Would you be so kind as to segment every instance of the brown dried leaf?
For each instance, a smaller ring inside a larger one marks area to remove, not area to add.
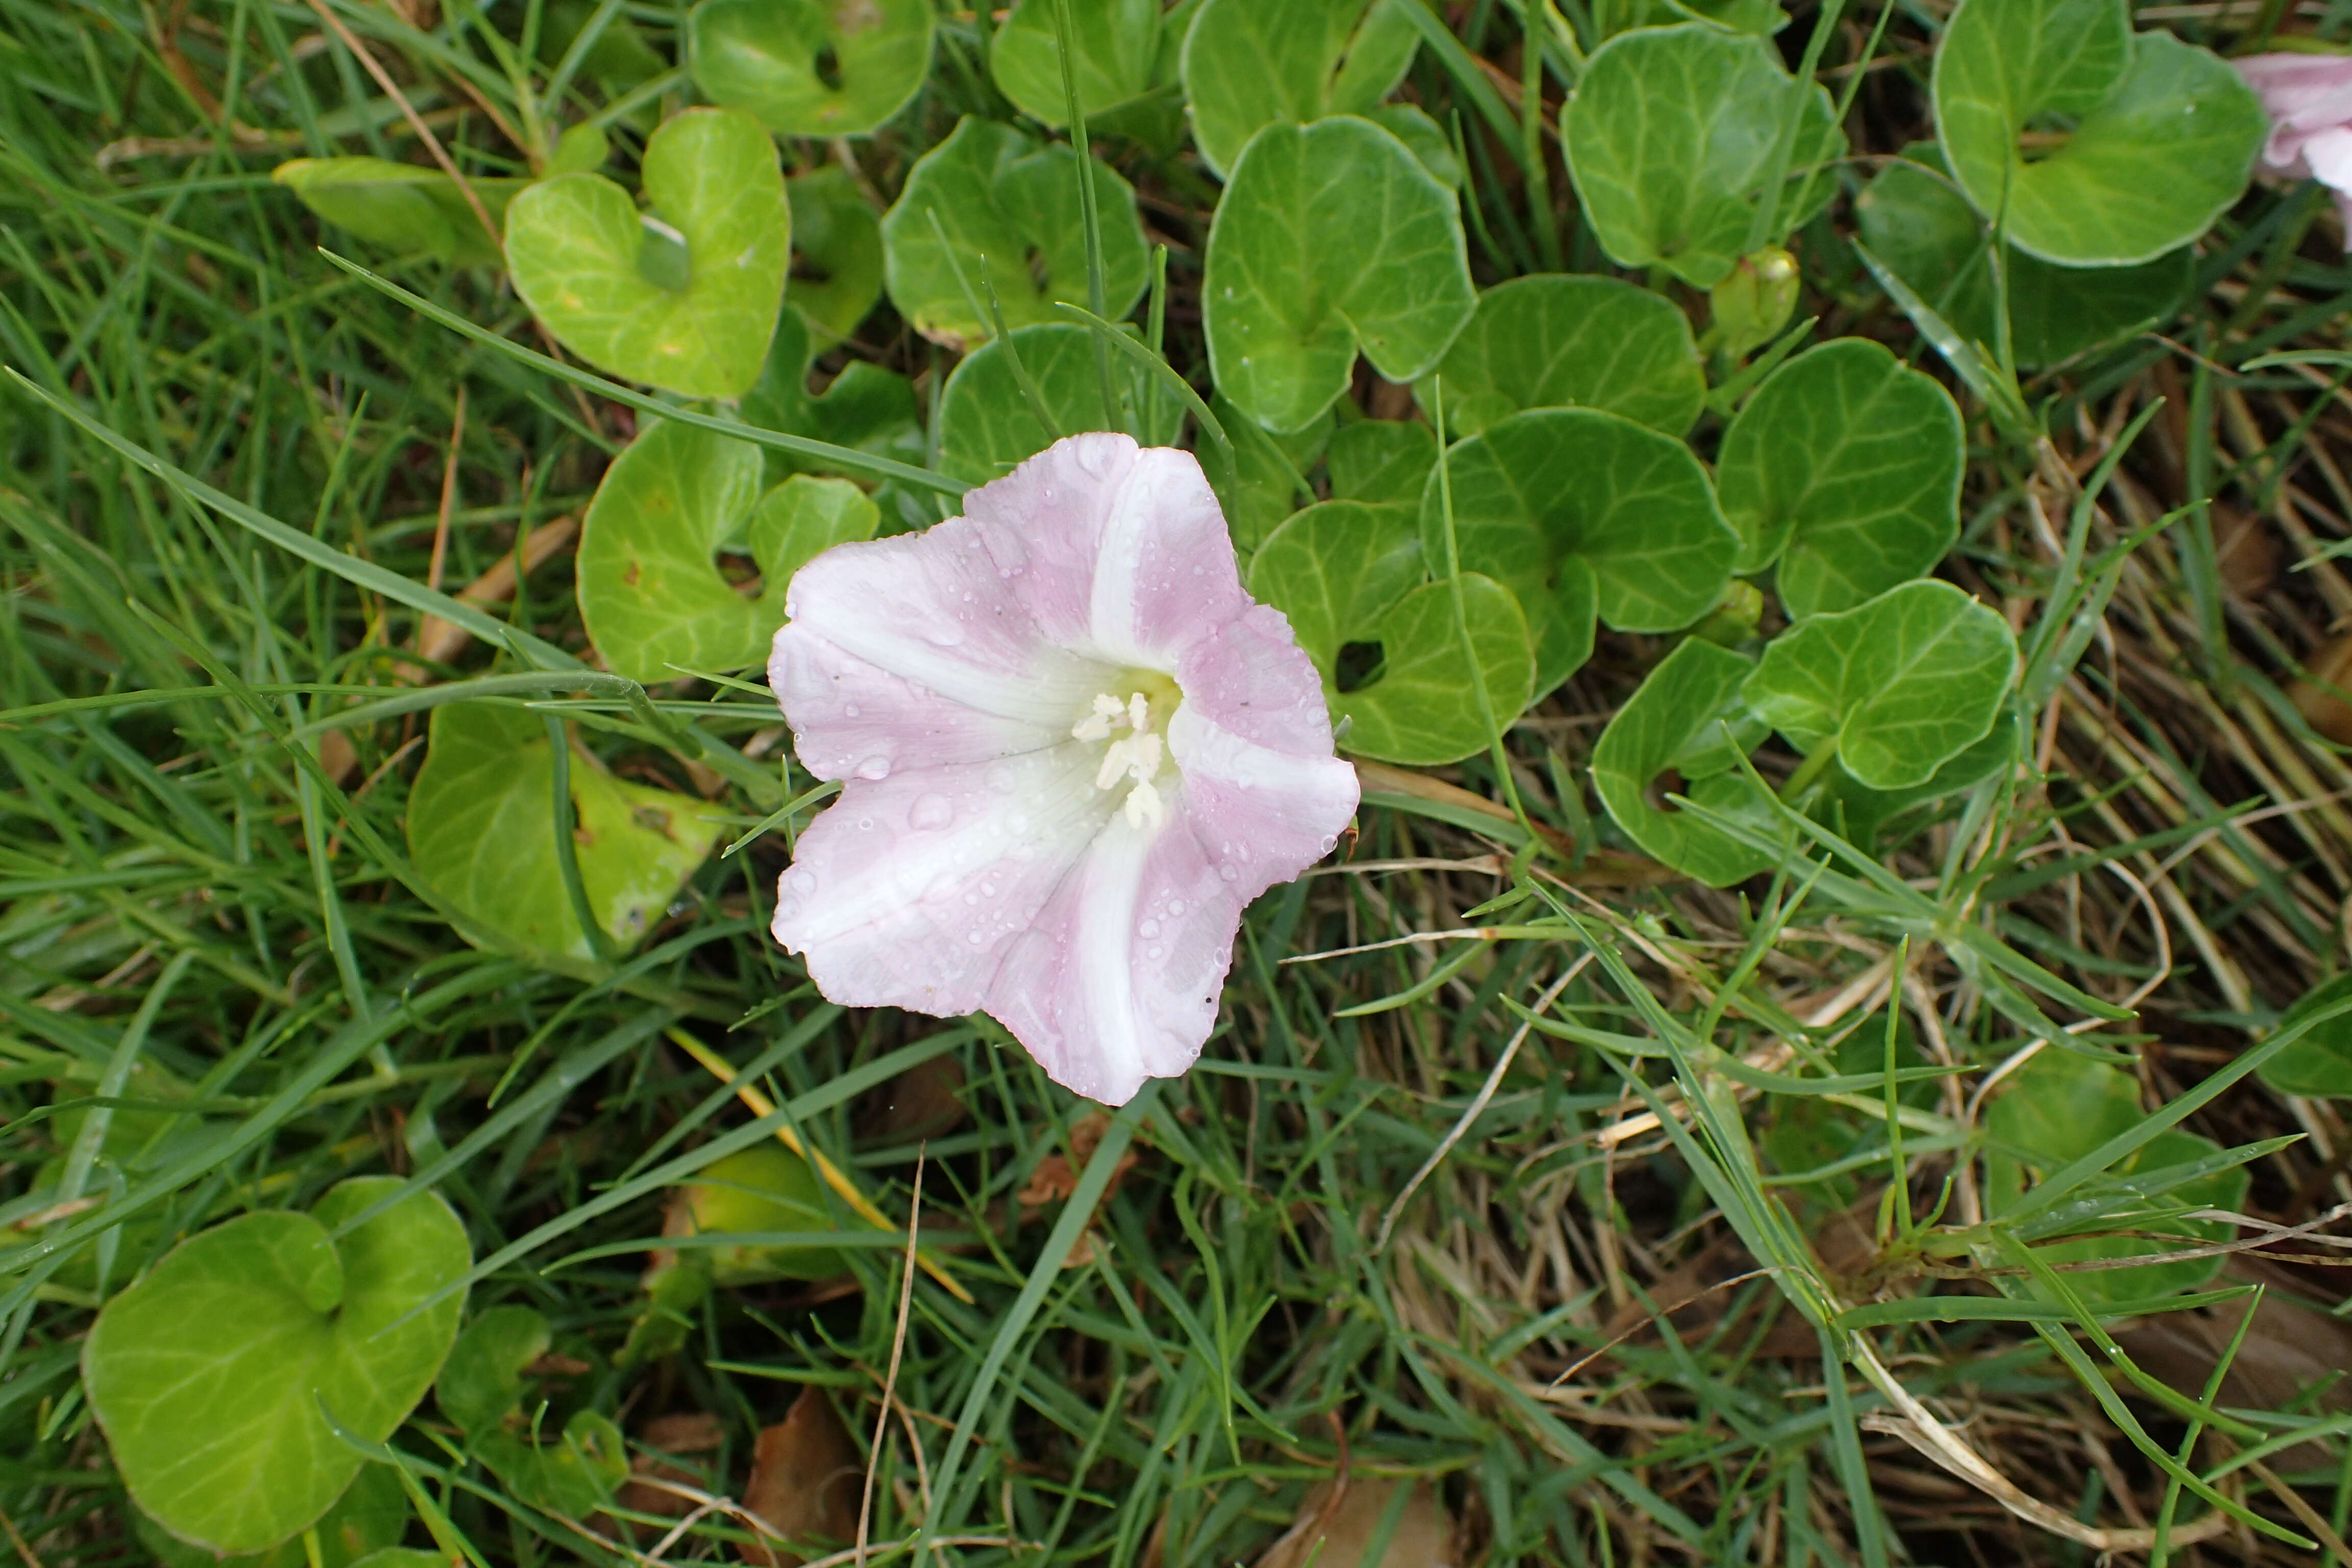
[[[1109,1116],[1099,1110],[1089,1113],[1069,1128],[1069,1153],[1055,1151],[1041,1160],[1016,1196],[1025,1221],[1048,1205],[1066,1202],[1076,1194],[1083,1167],[1109,1129]],[[1105,1194],[1107,1197],[1139,1157],[1131,1147],[1118,1161]]]
[[[813,1385],[804,1388],[783,1421],[762,1429],[758,1437],[743,1504],[782,1536],[797,1542],[833,1542],[845,1546],[856,1535],[865,1458],[822,1390]],[[743,1561],[754,1568],[798,1568],[806,1559],[772,1542],[763,1540],[742,1549]]]
[[[1454,1523],[1426,1481],[1414,1481],[1384,1552],[1375,1561],[1365,1556],[1401,1481],[1362,1479],[1318,1484],[1304,1499],[1298,1521],[1259,1557],[1256,1568],[1451,1568]]]
[[[871,1094],[860,1120],[862,1136],[887,1143],[906,1143],[941,1136],[963,1122],[968,1110],[960,1097],[966,1079],[961,1066],[950,1058],[931,1058],[900,1073]]]

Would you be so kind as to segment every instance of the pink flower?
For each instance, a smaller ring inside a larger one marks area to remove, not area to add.
[[[781,885],[772,931],[833,1002],[953,1016],[982,1009],[1004,1024],[1058,1083],[1106,1103],[1124,1103],[1149,1077],[1181,1074],[1210,1035],[1244,906],[1328,852],[1360,799],[1353,768],[1336,758],[1320,681],[1280,613],[1247,597],[1220,508],[1192,456],[1107,433],[1072,436],[965,499],[965,514],[918,533],[834,547],[797,572],[769,669],[803,767],[845,789],[802,836]]]
[[[2273,53],[2241,58],[2232,62],[2244,80],[2258,95],[2273,125],[2261,159],[2266,168],[2291,178],[2315,177],[2332,189],[2338,211],[2346,222],[2347,249],[2352,251],[2352,57],[2293,53]]]

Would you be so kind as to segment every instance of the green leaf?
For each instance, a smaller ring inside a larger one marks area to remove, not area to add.
[[[2063,265],[2116,267],[2151,260],[2196,238],[2242,194],[2268,126],[2258,99],[2225,61],[2166,32],[2133,33],[2126,0],[1965,0],[1947,24],[1936,53],[1932,92],[1941,141],[1958,184],[1979,212],[2004,224],[2006,240],[2033,254]]]
[[[849,1272],[841,1248],[801,1243],[777,1245],[751,1238],[762,1236],[835,1234],[845,1228],[837,1199],[832,1198],[809,1163],[773,1142],[764,1142],[722,1158],[701,1170],[693,1184],[677,1190],[664,1231],[672,1238],[740,1237],[745,1240],[681,1247],[676,1257],[708,1273],[713,1283],[726,1288],[786,1279],[819,1279]]]
[[[467,1325],[452,1348],[435,1384],[435,1396],[441,1412],[470,1437],[493,1428],[521,1407],[528,1368],[550,1349],[552,1335],[544,1316],[530,1308],[510,1304],[488,1308]]]
[[[407,840],[416,872],[470,919],[530,950],[586,960],[593,955],[567,896],[554,846],[553,766],[543,726],[535,713],[489,704],[459,702],[434,709],[426,759],[412,788],[407,812]],[[682,882],[707,858],[723,829],[699,800],[617,780],[592,760],[575,753],[568,768],[574,805],[576,857],[590,907],[605,931],[624,948],[635,942],[666,910]]]
[[[293,160],[277,166],[271,176],[321,218],[373,245],[400,255],[421,254],[458,265],[501,265],[505,258],[455,182],[440,170],[362,156]],[[516,179],[473,178],[469,183],[495,223],[501,223],[513,196],[530,182]]]
[[[583,523],[577,563],[577,595],[588,635],[608,669],[647,684],[677,679],[682,669],[729,670],[764,663],[774,632],[783,624],[788,582],[800,566],[834,544],[873,538],[880,520],[874,503],[849,480],[796,475],[761,495],[762,458],[757,447],[690,426],[656,421],[609,467]],[[750,596],[723,576],[716,558],[722,551],[750,555],[761,572],[760,593]]]
[[[367,1442],[382,1443],[422,1398],[450,1347],[463,1303],[459,1293],[417,1310],[438,1290],[464,1278],[472,1259],[463,1226],[437,1195],[418,1192],[339,1237],[332,1231],[402,1184],[395,1177],[362,1177],[335,1185],[310,1213],[252,1212],[191,1237],[102,1310],[83,1349],[84,1384],[124,1480],[140,1507],[177,1537],[221,1554],[264,1552],[320,1521],[361,1470],[362,1458],[333,1435],[328,1419]]]
[[[989,289],[992,288],[1008,329],[1053,321],[1055,301],[1086,304],[1088,290],[1085,229],[1073,150],[1062,143],[1043,144],[1015,128],[967,115],[952,134],[917,162],[882,226],[889,297],[919,331],[955,348],[990,337]],[[1088,158],[1102,231],[1107,312],[1114,320],[1130,310],[1147,285],[1147,251],[1130,185],[1098,160]]]
[[[1324,454],[1332,500],[1349,500],[1416,508],[1437,457],[1436,435],[1430,426],[1411,420],[1362,419],[1334,431]]]
[[[1252,138],[1269,123],[1307,123],[1334,114],[1362,114],[1380,104],[1402,79],[1418,46],[1418,35],[1402,8],[1420,0],[1203,0],[1184,42],[1181,68],[1196,143],[1213,172],[1230,177]]]
[[[1778,832],[1771,805],[1737,764],[1762,738],[1763,729],[1740,701],[1740,688],[1754,667],[1746,656],[1692,637],[1667,654],[1609,721],[1592,752],[1591,773],[1597,793],[1609,815],[1639,847],[1664,865],[1713,886],[1728,886],[1770,868],[1774,859],[1675,805],[1667,796],[1677,794],[1712,811],[1744,820],[1768,835]]]
[[[1986,1110],[1984,1126],[1995,1146],[2031,1164],[2053,1170],[2086,1154],[2136,1125],[2140,1118],[2137,1080],[2126,1071],[2074,1051],[2045,1047],[2013,1072]]]
[[[2352,1014],[2318,1022],[2285,1046],[2259,1070],[2263,1080],[2276,1092],[2318,1098],[2352,1098]],[[2352,973],[2325,981],[2291,1006],[2279,1022],[2279,1029],[2294,1026],[2313,1014],[2352,996]]]
[[[1876,789],[1900,789],[1927,783],[1942,764],[1987,734],[2016,674],[2017,654],[2011,629],[1999,615],[1951,584],[1927,579],[1903,584],[1851,611],[1814,615],[1773,640],[1744,688],[1745,701],[1807,754],[1833,742],[1840,764],[1859,782]]]
[[[2236,1239],[2236,1227],[2225,1221],[2158,1215],[2132,1215],[2124,1224],[2148,1236],[2095,1236],[2053,1242],[2034,1248],[2040,1259],[2050,1264],[2133,1258],[2219,1245]],[[2220,1255],[2132,1268],[2063,1272],[2065,1283],[2092,1308],[2197,1289],[2214,1279],[2224,1266],[2224,1258]],[[2154,1137],[2120,1173],[2143,1181],[2171,1167],[2187,1166],[2221,1154],[2221,1146],[2201,1136],[2171,1129]],[[2198,1176],[2168,1190],[2163,1202],[2187,1209],[2238,1210],[2251,1184],[2248,1171],[2239,1166]]]
[[[955,368],[940,395],[939,468],[976,486],[997,479],[1059,437],[1041,427],[1022,394],[1003,344],[992,341],[969,355]],[[1015,329],[1010,335],[1011,344],[1062,435],[1122,427],[1119,411],[1104,411],[1093,329],[1082,324],[1059,322]],[[1147,445],[1171,445],[1181,429],[1182,411],[1171,396],[1162,395],[1158,403],[1158,425],[1144,437]],[[1112,364],[1113,384],[1140,408],[1146,385],[1142,370],[1121,358]]]
[[[1985,346],[1998,342],[1987,226],[1945,174],[1940,153],[1931,142],[1906,147],[1901,160],[1888,163],[1855,202],[1863,239],[1869,248],[1965,339]],[[2192,250],[2185,246],[2147,262],[2122,268],[2061,267],[2009,246],[2003,259],[2013,358],[2021,368],[2046,367],[2155,325],[2175,313],[2190,282]]]
[[[1251,563],[1250,590],[1287,615],[1299,643],[1318,668],[1334,719],[1347,722],[1339,745],[1359,755],[1412,765],[1435,765],[1481,751],[1492,741],[1470,696],[1472,675],[1457,626],[1450,584],[1426,582],[1417,531],[1409,509],[1334,500],[1307,508],[1283,523],[1265,541]],[[1472,640],[1497,722],[1509,723],[1533,696],[1533,667],[1523,615],[1507,589],[1486,578],[1465,573],[1462,582]]]
[[[1945,763],[1924,784],[1895,790],[1874,790],[1839,770],[1808,813],[1855,845],[1871,848],[1888,825],[1915,807],[1947,798],[1978,784],[2017,760],[2017,738],[2013,726],[1997,721],[1985,737]]]
[[[1316,421],[1347,391],[1360,349],[1385,378],[1410,382],[1433,366],[1475,308],[1456,199],[1393,135],[1365,120],[1343,116],[1304,126],[1274,123],[1257,134],[1234,172],[1211,228],[1203,289],[1206,337],[1217,387],[1230,401],[1268,429],[1295,432]]]
[[[1269,432],[1220,394],[1212,394],[1211,409],[1234,443],[1237,478],[1228,510],[1228,525],[1239,551],[1253,551],[1279,523],[1313,500],[1313,494],[1300,495],[1298,480],[1310,474],[1323,458],[1339,427],[1335,411],[1328,411],[1297,432]]]
[[[592,1409],[576,1409],[555,1429],[532,1389],[531,1369],[553,1342],[547,1321],[537,1310],[518,1305],[503,1305],[485,1310],[459,1337],[435,1386],[436,1398],[444,1415],[458,1425],[472,1449],[524,1504],[569,1518],[583,1518],[606,1501],[629,1473],[627,1452],[622,1435],[608,1417]]]
[[[1603,249],[1622,267],[1663,266],[1695,287],[1713,288],[1744,254],[1761,185],[1770,178],[1794,82],[1769,44],[1758,37],[1691,23],[1622,33],[1594,53],[1562,115],[1562,137],[1576,187]],[[1801,124],[1766,238],[1777,243],[1827,201],[1836,188],[1832,163],[1847,151],[1825,90],[1812,85],[1804,91]]]
[[[751,111],[770,129],[785,134],[828,137],[866,134],[890,120],[921,88],[930,59],[933,19],[931,0],[702,0],[688,19],[688,59],[697,86],[713,102]]]
[[[1725,515],[1743,539],[1740,572],[1755,573],[1778,560],[1778,592],[1792,618],[1850,608],[1933,568],[1957,536],[1958,492],[1965,454],[1959,411],[1938,382],[1906,367],[1876,342],[1849,337],[1821,345],[1787,362],[1764,383],[1726,430],[1717,458],[1717,490]]]
[[[413,1513],[396,1469],[388,1465],[363,1463],[351,1484],[313,1526],[320,1549],[317,1568],[358,1568],[359,1564],[378,1561],[404,1533]],[[141,1545],[162,1568],[310,1568],[310,1559],[299,1535],[261,1552],[222,1557],[170,1534],[145,1514],[134,1512],[134,1529]],[[436,1568],[447,1568],[436,1559]]]
[[[828,165],[785,181],[791,216],[791,234],[799,264],[786,284],[786,299],[824,334],[834,339],[848,338],[878,301],[883,285],[884,251],[879,217],[845,169]]]
[[[1543,407],[1591,407],[1613,413],[1671,436],[1685,433],[1703,408],[1707,388],[1686,317],[1664,297],[1621,280],[1593,276],[1541,275],[1505,282],[1481,294],[1475,313],[1431,374],[1416,383],[1415,396],[1425,411],[1434,409],[1435,383],[1443,381],[1445,426],[1456,436],[1471,436],[1515,413]]]
[[[1704,470],[1682,442],[1611,413],[1584,409],[1538,409],[1509,416],[1454,447],[1448,463],[1462,568],[1496,578],[1517,594],[1537,645],[1537,692],[1549,691],[1580,667],[1591,650],[1595,616],[1619,631],[1664,632],[1685,627],[1716,606],[1728,585],[1739,540],[1719,510]],[[1422,500],[1422,538],[1435,560],[1442,537],[1441,488],[1433,475]]]
[[[605,372],[693,396],[736,396],[750,389],[759,374],[783,291],[789,261],[790,212],[772,141],[750,116],[733,110],[689,110],[667,121],[647,142],[643,166],[644,194],[652,210],[643,217],[625,190],[597,174],[569,174],[535,185],[514,198],[508,220],[508,258],[516,289],[541,321],[568,347]]]
[[[1163,7],[1161,0],[1061,0],[1068,8],[1076,48],[1073,65],[1080,105],[1092,129],[1098,116],[1151,91],[1163,79]],[[1056,0],[1021,0],[996,31],[991,49],[991,73],[1001,91],[1024,113],[1049,128],[1061,129],[1067,123],[1067,105],[1055,16]]]
[[[926,456],[913,388],[906,377],[865,360],[850,359],[821,395],[809,391],[810,374],[820,346],[807,319],[788,302],[780,315],[759,380],[740,403],[740,414],[748,424],[919,465]],[[827,473],[839,470],[822,460],[771,450],[766,457],[772,477],[793,472]]]
[[[1460,191],[1466,174],[1446,132],[1423,110],[1411,103],[1381,104],[1362,111],[1362,117],[1388,131],[1411,150],[1425,169],[1449,190]]]

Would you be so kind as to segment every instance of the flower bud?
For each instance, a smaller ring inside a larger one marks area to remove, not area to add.
[[[1737,361],[1772,340],[1789,321],[1797,302],[1801,281],[1797,261],[1785,248],[1770,247],[1741,258],[1733,271],[1709,291],[1713,344],[1727,359]]]

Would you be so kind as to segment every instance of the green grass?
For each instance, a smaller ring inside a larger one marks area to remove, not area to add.
[[[2048,774],[1979,794],[1885,868],[1858,856],[1738,895],[1612,879],[1382,805],[1344,858],[1253,910],[1206,1059],[1108,1120],[1051,1084],[995,1026],[832,1008],[763,931],[793,819],[703,868],[641,950],[614,962],[550,964],[467,944],[407,864],[402,819],[425,713],[319,727],[404,685],[446,507],[441,585],[474,583],[540,524],[579,511],[634,416],[429,322],[312,250],[327,235],[267,174],[285,155],[411,154],[400,116],[305,6],[238,0],[173,7],[0,0],[0,357],[25,377],[0,398],[0,1232],[24,1248],[0,1283],[0,1506],[16,1552],[43,1568],[152,1561],[76,1380],[94,1309],[188,1232],[252,1207],[305,1207],[343,1176],[386,1171],[432,1184],[464,1217],[478,1260],[470,1303],[533,1306],[586,1362],[584,1399],[640,1438],[654,1416],[707,1412],[721,1446],[668,1460],[711,1494],[740,1498],[756,1434],[814,1386],[871,1457],[874,1560],[1201,1564],[1253,1558],[1332,1476],[1427,1479],[1458,1534],[1456,1563],[2087,1563],[2096,1552],[2014,1518],[1894,1435],[1898,1388],[2056,1516],[2117,1531],[2179,1521],[2173,1563],[2314,1560],[2274,1536],[2203,1530],[2205,1486],[2274,1531],[2345,1530],[2352,1482],[2341,1390],[2186,1382],[2028,1290],[2017,1223],[1982,1226],[1970,1092],[2042,1016],[2085,1020],[2155,980],[2138,1013],[2083,1032],[2139,1068],[2143,1118],[2110,1149],[2058,1175],[2095,1225],[2132,1211],[2095,1172],[2178,1117],[2228,1146],[2307,1132],[2255,1158],[2251,1214],[2296,1226],[2342,1202],[2351,1129],[2324,1102],[2290,1107],[2246,1075],[2277,1012],[2339,963],[2352,855],[2345,763],[2277,695],[2352,603],[2326,552],[2351,533],[2326,375],[2236,368],[2266,350],[2338,347],[2348,276],[2300,195],[2253,197],[2208,242],[2201,295],[2184,321],[2029,388],[2057,436],[2044,456],[1981,447],[1952,578],[2016,607],[2025,640],[2066,621],[2069,528],[2097,554],[2189,501],[2219,501],[2117,559],[2100,629],[2048,671]],[[974,1300],[903,1267],[898,1236],[847,1249],[855,1288],[745,1287],[696,1308],[677,1354],[623,1366],[667,1191],[703,1163],[783,1127],[830,1156],[902,1227],[919,1172],[925,1246]],[[626,1561],[675,1521],[565,1520],[518,1502],[426,1403],[392,1447],[438,1518],[410,1531],[486,1563]],[[1595,733],[1664,645],[1624,637],[1497,746],[1444,776],[1584,844],[1592,827],[1580,772]],[[1470,137],[1482,281],[1549,251],[1598,266],[1588,231],[1530,237],[1517,119],[1485,78],[1424,51],[1412,90]],[[514,108],[513,84],[449,0],[436,33],[348,0],[336,12],[390,55],[461,159],[509,174],[512,154],[453,83]],[[614,686],[569,696],[542,698],[627,775],[705,794],[746,834],[797,787],[772,759],[698,775]],[[947,24],[938,79],[865,163],[885,187],[986,88],[969,16]],[[360,257],[438,307],[534,347],[527,316],[492,273]],[[1814,308],[1910,351],[1916,340],[1827,231],[1806,238]],[[738,748],[778,721],[759,693],[691,683],[656,695],[660,716]],[[562,554],[487,616],[584,658]],[[887,1126],[888,1086],[951,1067],[963,1111],[924,1143]],[[1876,152],[1916,129],[1917,66],[1874,74],[1856,113]],[[2235,584],[2216,543],[2225,515],[2255,515],[2281,564]],[[2095,508],[2074,500],[2103,439],[2168,398]],[[752,1534],[726,1509],[691,1523],[666,1561],[731,1560]],[[138,1154],[73,1163],[74,1133],[103,1117],[149,1130]],[[682,1029],[778,1106],[761,1118],[664,1036]],[[1517,6],[1463,8],[1466,49],[1501,58]],[[866,341],[901,369],[939,368],[886,310]],[[1197,174],[1144,169],[1185,243]],[[523,668],[473,644],[433,686]],[[2344,1289],[2313,1268],[2292,1277],[2324,1315]],[[1507,938],[1374,945],[1471,923]],[[1174,310],[1177,363],[1198,361],[1195,310]],[[2233,1458],[2270,1434],[2275,1486]],[[626,7],[659,40],[683,7]],[[1198,288],[1197,255],[1178,252],[1174,297]]]

